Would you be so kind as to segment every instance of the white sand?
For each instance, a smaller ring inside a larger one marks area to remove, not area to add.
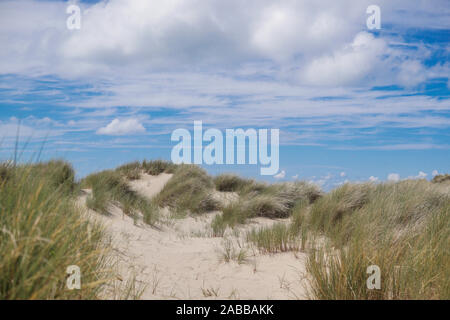
[[[165,210],[166,222],[158,228],[153,228],[124,215],[120,208],[111,205],[110,216],[99,215],[90,210],[93,215],[102,220],[113,237],[113,250],[119,259],[119,268],[120,278],[126,279],[134,273],[139,283],[147,286],[141,299],[305,299],[304,263],[307,256],[303,253],[282,253],[270,255],[262,255],[255,249],[248,246],[243,239],[242,234],[255,225],[273,223],[271,219],[259,219],[241,228],[241,236],[231,232],[223,238],[211,238],[210,221],[217,212],[210,213],[200,217],[189,217],[181,219],[171,219]],[[168,174],[153,176],[144,174],[140,179],[130,183],[133,189],[148,197],[152,197],[160,191],[172,175]],[[239,252],[239,244],[244,248],[248,256],[245,263],[239,264],[235,261],[223,262],[224,245],[227,242]],[[220,196],[228,201],[234,201],[237,195],[225,194]]]

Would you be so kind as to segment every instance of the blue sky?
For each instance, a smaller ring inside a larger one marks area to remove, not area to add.
[[[450,81],[450,7],[447,1],[278,1],[196,0],[146,1],[142,0],[78,1],[0,1],[0,156],[3,161],[13,156],[18,125],[20,121],[20,158],[27,162],[44,146],[43,158],[62,157],[72,161],[80,177],[90,172],[113,167],[128,161],[159,158],[169,159],[173,144],[169,137],[176,128],[193,129],[193,120],[202,120],[205,128],[280,128],[280,174],[276,177],[259,175],[259,167],[250,165],[204,166],[210,173],[232,172],[273,182],[297,179],[311,180],[328,189],[347,181],[383,181],[389,178],[427,177],[450,171]],[[81,30],[68,30],[66,8],[70,3],[81,6]],[[381,30],[368,30],[366,8],[374,3],[381,8]]]

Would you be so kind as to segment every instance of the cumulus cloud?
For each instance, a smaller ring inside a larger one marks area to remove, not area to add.
[[[285,178],[286,174],[285,170],[282,170],[281,172],[275,175],[274,176],[275,179],[281,179]]]
[[[297,180],[299,176],[297,173],[296,175],[292,176],[292,179]]]
[[[382,63],[382,55],[386,53],[387,49],[387,44],[383,39],[375,38],[373,34],[366,32],[359,32],[349,45],[345,45],[342,49],[336,50],[333,54],[320,57],[315,59],[307,66],[303,77],[306,82],[316,85],[343,85],[354,84],[362,79],[378,66]]]
[[[398,182],[400,179],[400,175],[397,173],[392,173],[388,174],[387,180],[393,182]]]
[[[433,169],[432,174],[433,177],[439,174],[440,173],[436,170],[434,170]]]
[[[379,178],[374,176],[370,176],[369,179],[370,182],[376,182],[380,179]]]
[[[53,92],[41,90],[43,83],[32,83],[27,87],[6,81],[1,82],[3,103],[31,92],[35,98],[60,94],[68,99],[53,99],[54,106],[93,108],[135,107],[184,109],[183,121],[193,116],[192,110],[211,124],[256,126],[283,123],[293,138],[293,127],[323,124],[333,132],[354,130],[351,137],[332,134],[333,138],[344,140],[358,136],[357,128],[382,128],[387,124],[391,127],[446,127],[449,121],[439,111],[432,116],[423,116],[423,112],[448,110],[448,101],[424,95],[405,95],[379,99],[387,93],[370,90],[373,84],[386,85],[399,83],[404,86],[414,86],[429,76],[429,66],[422,63],[428,55],[421,42],[405,43],[401,37],[403,30],[425,26],[440,29],[450,28],[446,1],[421,2],[411,5],[409,0],[381,0],[377,3],[382,9],[382,25],[390,25],[395,34],[384,32],[374,34],[365,32],[365,10],[373,1],[248,0],[210,1],[186,0],[157,1],[139,0],[109,0],[96,3],[78,2],[82,9],[81,30],[68,31],[65,24],[67,1],[2,0],[0,8],[0,75],[25,75],[27,79],[39,79],[47,74],[63,80],[54,83]],[[289,142],[316,145],[329,143],[330,133],[313,130],[308,138]],[[398,144],[393,148],[439,148],[439,142],[424,143],[418,139],[416,144]],[[91,132],[103,118],[84,122],[76,121],[78,131]],[[448,65],[433,69],[434,77],[446,78],[449,69]],[[62,92],[66,79],[78,91],[76,95]],[[172,117],[161,120],[167,126],[183,120]],[[236,105],[240,105],[240,118],[236,118]],[[129,116],[115,113],[112,118]],[[364,144],[371,138],[364,134]],[[322,97],[333,97],[324,103]],[[108,132],[105,126],[97,132]],[[334,87],[319,88],[330,85],[343,85]]]
[[[106,126],[98,129],[96,134],[105,135],[126,135],[141,134],[146,132],[144,127],[138,120],[133,118],[129,119],[121,120],[116,118],[112,121]]]
[[[345,177],[346,176],[346,172],[340,172],[340,177]]]
[[[371,71],[383,66],[381,57],[388,55],[386,39],[361,31],[361,23],[365,17],[365,10],[371,1],[334,0],[316,1],[299,0],[295,1],[251,0],[244,3],[239,0],[218,1],[176,0],[171,1],[123,0],[102,1],[95,4],[82,4],[81,30],[68,31],[65,23],[67,3],[52,1],[16,1],[6,0],[0,2],[1,19],[0,38],[4,44],[0,50],[0,74],[12,73],[55,74],[71,78],[82,76],[108,75],[119,70],[129,75],[140,75],[159,70],[198,70],[198,67],[240,70],[243,64],[267,59],[274,63],[269,70],[277,70],[280,78],[293,77],[300,71],[302,79],[309,83],[322,85],[339,84],[353,84],[364,78]],[[440,7],[445,7],[443,0],[432,5],[418,4],[416,10],[428,13],[408,20],[418,26],[427,25],[426,17],[435,23],[445,24],[445,15]],[[421,63],[414,59],[402,58],[398,77],[403,83],[423,80]],[[400,9],[409,8],[407,0],[397,1],[395,5],[386,0],[379,3],[383,10],[383,22],[390,23],[406,20],[392,15]],[[293,70],[291,76],[287,74],[288,70]]]

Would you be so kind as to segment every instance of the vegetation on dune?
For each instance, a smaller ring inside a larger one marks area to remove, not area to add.
[[[167,161],[161,160],[157,160],[147,161],[145,160],[141,162],[137,161],[125,164],[117,168],[116,171],[127,178],[125,179],[131,180],[135,180],[140,178],[141,173],[146,173],[152,175],[158,175],[162,173],[172,173],[176,170],[177,165]]]
[[[51,162],[28,165],[13,166],[5,163],[1,165],[0,198],[1,215],[0,222],[0,299],[86,299],[97,298],[102,286],[107,280],[105,270],[107,262],[101,246],[104,234],[100,225],[88,222],[80,211],[74,204],[74,173],[70,165],[62,161],[51,161]],[[82,289],[71,291],[66,288],[66,268],[71,265],[78,265],[82,272]]]
[[[94,299],[99,297],[111,276],[111,263],[105,255],[105,243],[107,239],[101,225],[88,220],[75,204],[80,188],[92,188],[87,200],[87,206],[107,215],[110,203],[118,204],[126,214],[135,217],[141,212],[145,223],[156,224],[160,207],[168,207],[178,213],[201,213],[221,209],[222,213],[213,218],[212,227],[215,236],[222,236],[226,228],[242,224],[254,217],[291,218],[268,227],[256,227],[246,233],[246,240],[264,253],[302,250],[308,253],[306,268],[309,274],[311,298],[320,299],[450,299],[450,195],[449,174],[436,176],[431,183],[425,180],[406,180],[395,183],[381,183],[345,184],[324,195],[316,186],[304,182],[267,184],[231,175],[221,175],[213,178],[196,165],[175,165],[161,160],[128,163],[113,170],[107,170],[89,175],[78,184],[74,181],[74,172],[70,164],[60,160],[50,162],[16,166],[11,163],[0,163],[0,255],[0,299]],[[173,176],[160,192],[150,201],[130,188],[129,180],[138,179],[143,172],[154,175],[171,172]],[[66,268],[70,265],[78,265],[82,271],[82,289],[73,291],[66,289]],[[224,260],[243,263],[247,258],[245,249],[236,250],[226,238],[222,255]],[[381,269],[381,290],[367,290],[367,268],[375,264]],[[239,193],[239,199],[223,207],[214,196],[214,190]]]
[[[312,205],[307,228],[323,233],[329,241],[327,246],[311,251],[307,266],[312,278],[312,294],[314,298],[325,299],[450,299],[450,258],[448,250],[450,246],[450,194],[448,188],[441,188],[425,180],[410,180],[402,182],[373,185],[345,185],[331,192]],[[371,265],[378,265],[381,270],[381,290],[368,290],[366,284],[367,277],[366,268]]]
[[[217,190],[223,192],[240,192],[246,187],[252,184],[254,184],[254,181],[250,179],[245,179],[233,174],[222,174],[215,177],[214,178],[214,183]]]
[[[144,172],[151,175],[158,175],[162,173],[174,173],[178,165],[174,164],[174,163],[162,160],[156,160],[148,161],[144,160],[142,163],[142,167]]]
[[[291,251],[295,251],[304,249],[305,238],[304,240],[306,230],[303,227],[304,215],[310,200],[298,201],[292,211],[290,223],[282,222],[278,222],[271,226],[266,226],[254,228],[247,233],[247,241],[254,244],[261,252],[272,253]]]
[[[124,213],[134,218],[141,212],[144,222],[152,225],[155,224],[158,218],[158,209],[151,201],[140,195],[130,187],[126,179],[127,174],[123,172],[123,166],[114,171],[110,170],[102,171],[98,173],[91,174],[81,181],[82,187],[92,189],[92,194],[89,195],[86,203],[88,207],[102,214],[108,214],[110,204],[115,202],[120,206]]]
[[[437,183],[450,182],[450,174],[442,174],[440,175],[436,175],[434,178],[433,176],[432,182]]]
[[[174,172],[173,176],[160,192],[154,199],[154,203],[161,207],[169,207],[179,213],[185,212],[198,213],[202,213],[214,210],[220,209],[220,203],[212,196],[212,192],[214,189],[213,179],[206,173],[206,171],[195,165],[179,165]]]
[[[294,250],[304,250],[308,242],[308,253],[307,270],[311,278],[310,295],[316,299],[448,299],[450,295],[450,255],[448,251],[450,244],[450,189],[448,185],[431,183],[425,180],[408,180],[396,183],[374,184],[346,184],[319,198],[311,204],[301,203],[295,206],[290,223],[277,223],[270,227],[256,228],[247,233],[247,240],[257,246],[261,251],[270,253]],[[368,290],[367,285],[367,266],[376,265],[381,268],[381,290]]]
[[[215,235],[222,235],[227,226],[233,227],[234,225],[245,223],[247,219],[256,217],[279,218],[287,218],[291,215],[296,204],[303,202],[311,203],[321,196],[320,190],[314,185],[304,182],[289,182],[269,185],[253,184],[248,185],[244,188],[239,201],[232,203],[224,208],[222,214],[215,217],[212,223],[213,231]]]

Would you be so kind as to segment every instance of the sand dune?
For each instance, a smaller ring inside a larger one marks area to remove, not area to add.
[[[240,228],[240,232],[228,232],[224,238],[211,237],[210,220],[219,212],[212,212],[201,216],[172,219],[168,210],[163,210],[164,220],[157,228],[151,227],[124,214],[118,206],[111,205],[109,217],[89,210],[93,218],[102,220],[113,238],[113,252],[119,260],[118,267],[119,279],[126,279],[133,275],[145,289],[141,297],[143,299],[299,299],[306,298],[304,286],[304,264],[306,257],[304,253],[282,253],[271,255],[262,255],[243,241],[242,236],[244,231],[259,224],[272,224],[273,220],[259,218],[251,223]],[[157,194],[172,176],[164,173],[157,176],[143,174],[140,179],[130,182],[131,187],[142,195],[150,198]],[[247,253],[245,261],[239,265],[236,261],[224,262],[223,253],[227,247],[231,250],[243,250]],[[235,201],[237,194],[218,192],[215,196],[227,201]],[[86,195],[79,200],[85,201]]]

